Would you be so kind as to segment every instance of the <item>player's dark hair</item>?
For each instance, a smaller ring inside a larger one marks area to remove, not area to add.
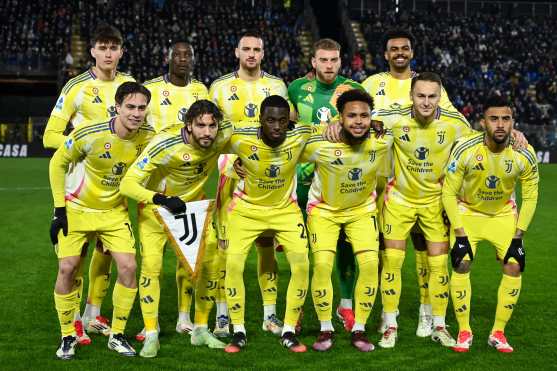
[[[185,123],[193,123],[194,119],[202,115],[207,114],[212,115],[215,121],[218,122],[222,121],[223,117],[222,113],[218,107],[212,102],[203,98],[202,100],[198,100],[193,103],[190,107],[186,113],[185,118]]]
[[[190,42],[183,38],[179,38],[179,39],[172,40],[172,41],[168,50],[169,50],[169,57],[172,53],[173,49],[175,49],[176,45],[181,44],[183,44],[190,48],[192,52],[192,55],[196,55],[194,53],[194,49]]]
[[[328,38],[324,38],[317,41],[313,44],[313,55],[315,56],[317,50],[328,50],[339,51],[339,53],[341,49],[341,45],[336,41],[332,39]]]
[[[123,45],[123,39],[122,35],[118,29],[114,27],[107,24],[101,24],[95,30],[91,39],[91,46],[94,47],[97,42],[102,43],[112,43],[118,45]]]
[[[489,96],[488,96],[484,102],[483,105],[483,112],[485,113],[489,108],[494,107],[508,107],[512,109],[512,106],[508,98],[504,96],[497,94],[493,94]]]
[[[416,83],[416,82],[421,81],[426,81],[438,83],[441,88],[442,86],[442,82],[441,78],[437,73],[431,72],[422,72],[412,78],[411,83],[411,91],[413,90]]]
[[[144,95],[147,99],[147,104],[149,103],[151,98],[151,92],[142,85],[136,82],[129,81],[121,84],[117,89],[115,96],[115,101],[118,105],[122,104],[126,96],[136,94],[140,94]]]
[[[271,107],[278,108],[284,108],[288,110],[289,112],[290,108],[290,107],[287,100],[281,96],[277,95],[272,95],[267,97],[262,101],[261,106],[261,114],[263,114],[267,108]]]
[[[336,104],[337,110],[341,115],[343,111],[346,104],[350,102],[362,102],[368,104],[370,111],[373,110],[373,100],[371,96],[366,92],[362,90],[358,89],[353,89],[343,92],[338,98]]]
[[[390,29],[392,30],[388,30],[384,36],[383,41],[383,47],[384,51],[387,51],[387,45],[389,40],[394,39],[401,38],[405,38],[409,40],[410,42],[410,46],[413,50],[414,48],[415,42],[415,38],[414,37],[409,31],[402,29]]]
[[[249,30],[243,33],[239,36],[237,45],[239,46],[241,39],[245,38],[246,37],[253,37],[262,40],[263,45],[264,43],[263,39],[262,34],[255,30]]]

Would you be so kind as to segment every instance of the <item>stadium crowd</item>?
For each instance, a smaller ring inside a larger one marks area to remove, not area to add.
[[[388,68],[383,56],[382,36],[385,30],[396,26],[410,30],[417,40],[413,68],[417,71],[436,71],[440,73],[452,102],[471,122],[478,122],[481,112],[481,104],[487,95],[495,91],[513,98],[518,124],[537,125],[542,129],[532,145],[548,147],[557,145],[555,130],[557,126],[557,70],[557,42],[549,37],[555,30],[555,22],[550,19],[505,18],[492,14],[476,14],[466,17],[455,15],[425,13],[377,15],[368,9],[360,20],[369,50],[373,57],[373,64],[354,69],[354,63],[345,63],[345,74],[358,81],[365,77]]]
[[[259,31],[266,40],[264,70],[289,82],[306,72],[301,65],[301,57],[295,36],[297,31],[295,27],[298,15],[287,11],[281,7],[271,9],[263,7],[252,7],[251,1],[241,0],[233,2],[195,1],[186,2],[175,0],[168,0],[161,6],[153,2],[119,1],[108,7],[90,3],[84,6],[81,34],[88,39],[89,34],[95,27],[101,18],[122,30],[128,52],[121,64],[122,70],[129,70],[136,79],[143,81],[159,75],[167,70],[167,64],[161,64],[167,54],[169,41],[173,39],[184,38],[189,41],[197,52],[194,76],[207,85],[217,78],[235,69],[237,62],[233,53],[239,34],[249,29]]]

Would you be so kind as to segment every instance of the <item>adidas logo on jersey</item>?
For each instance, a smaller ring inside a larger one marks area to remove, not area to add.
[[[337,158],[337,159],[331,162],[331,164],[336,165],[343,165],[343,163],[341,159],[339,158]]]
[[[399,139],[403,141],[410,141],[410,138],[408,134],[405,134],[399,137]]]
[[[99,158],[107,159],[111,159],[111,156],[109,151],[106,151],[106,152],[100,155]]]
[[[102,102],[101,98],[97,95],[93,100],[92,103],[102,103]]]
[[[259,161],[260,159],[258,155],[256,154],[258,153],[253,153],[252,155],[248,156],[248,159],[255,161]]]
[[[471,169],[476,170],[480,170],[478,171],[484,170],[485,170],[485,169],[482,163],[481,162],[477,164]]]
[[[385,93],[384,89],[379,90],[376,94],[378,96],[384,96],[385,94]]]
[[[237,94],[235,93],[231,95],[228,99],[230,101],[235,101],[239,100],[239,98]]]
[[[162,105],[170,105],[172,104],[170,100],[167,98],[166,98],[159,104]]]

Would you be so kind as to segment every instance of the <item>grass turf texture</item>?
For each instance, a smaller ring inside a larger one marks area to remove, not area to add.
[[[367,368],[402,369],[490,369],[502,367],[510,369],[554,369],[556,356],[554,338],[557,277],[554,273],[554,246],[556,226],[554,212],[557,202],[557,165],[541,165],[540,197],[536,216],[526,236],[527,265],[520,300],[506,332],[515,352],[509,355],[499,354],[485,343],[493,322],[501,268],[494,258],[494,249],[485,245],[479,249],[472,272],[473,297],[471,322],[475,337],[471,353],[457,354],[429,340],[415,337],[418,306],[418,295],[413,254],[410,248],[404,266],[403,290],[399,321],[399,340],[394,350],[377,350],[363,355],[349,345],[349,334],[344,332],[340,323],[335,322],[337,334],[334,348],[326,354],[309,351],[305,354],[291,354],[279,345],[278,338],[261,331],[262,308],[256,276],[256,258],[253,250],[248,260],[245,273],[247,293],[246,323],[248,334],[248,347],[242,353],[230,355],[218,350],[190,346],[189,336],[177,334],[174,329],[176,321],[175,257],[169,248],[165,255],[160,311],[161,349],[156,359],[124,358],[107,349],[107,337],[92,335],[93,345],[77,349],[77,358],[69,363],[55,360],[55,351],[59,343],[59,328],[52,295],[57,269],[57,261],[48,237],[48,231],[52,210],[51,195],[48,186],[48,159],[1,159],[0,164],[0,235],[3,254],[0,266],[0,344],[0,369],[124,369],[183,368],[187,369],[248,368],[314,369]],[[301,339],[310,348],[320,328],[309,295],[305,307],[304,330]],[[278,255],[280,269],[278,311],[281,317],[284,310],[284,296],[290,272],[283,253]],[[127,334],[138,353],[141,347],[133,337],[143,326],[137,299],[127,327]],[[380,308],[379,298],[368,324],[370,338],[375,344],[379,339],[376,329]],[[111,286],[102,309],[103,316],[112,317]],[[449,304],[448,319],[451,334],[456,337],[457,327],[452,308]]]

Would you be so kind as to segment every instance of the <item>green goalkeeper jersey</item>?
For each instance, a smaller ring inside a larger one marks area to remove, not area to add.
[[[336,102],[339,96],[346,91],[353,89],[365,90],[359,83],[342,76],[337,76],[334,82],[330,84],[326,84],[321,82],[316,79],[309,79],[305,77],[300,78],[292,82],[288,88],[288,95],[290,100],[298,113],[298,121],[317,125],[325,123],[329,123],[338,116],[338,112],[336,108]],[[313,177],[313,173],[314,165],[309,163],[297,165],[297,174],[298,182],[302,184],[309,185]]]

